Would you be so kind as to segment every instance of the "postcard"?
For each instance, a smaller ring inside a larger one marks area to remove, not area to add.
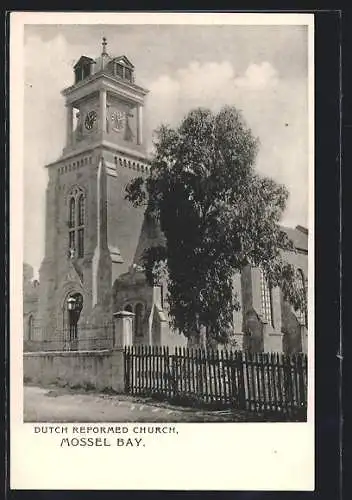
[[[10,481],[12,489],[249,490],[314,490],[314,16],[310,14],[128,13],[18,12],[10,14],[10,288],[11,320],[10,345]]]

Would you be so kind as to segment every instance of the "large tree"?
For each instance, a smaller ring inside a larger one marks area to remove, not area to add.
[[[222,342],[226,341],[231,327],[233,310],[239,308],[238,300],[233,291],[232,281],[235,271],[241,271],[246,265],[261,266],[272,286],[278,285],[282,288],[285,298],[293,304],[296,309],[304,307],[304,295],[296,283],[296,269],[283,260],[284,250],[294,251],[292,243],[280,226],[280,220],[286,205],[288,189],[268,178],[259,176],[254,167],[259,144],[246,124],[241,113],[235,107],[225,107],[216,114],[207,109],[200,108],[192,111],[185,117],[178,128],[162,126],[156,131],[155,150],[151,163],[150,174],[145,178],[137,177],[127,187],[126,197],[135,206],[145,205],[148,216],[156,219],[165,237],[164,244],[146,249],[143,258],[147,279],[150,284],[157,282],[163,273],[167,275],[169,311],[173,326],[189,337],[198,334],[202,326],[206,328],[207,338]]]

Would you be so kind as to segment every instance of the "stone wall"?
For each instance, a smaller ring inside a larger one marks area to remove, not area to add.
[[[24,353],[23,360],[23,365],[24,381],[37,384],[43,386],[54,385],[89,389],[106,390],[113,390],[117,392],[124,392],[124,369],[123,348],[117,348],[112,350],[94,351],[48,352],[38,352]]]
[[[25,263],[23,265],[23,337],[24,341],[28,340],[32,340],[34,336],[34,329],[36,325],[37,319],[38,310],[39,288],[39,282],[33,279],[33,267]]]

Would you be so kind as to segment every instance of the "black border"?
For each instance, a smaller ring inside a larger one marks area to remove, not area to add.
[[[318,491],[327,497],[339,499],[340,491],[339,476],[340,472],[339,447],[340,422],[339,418],[340,406],[340,360],[338,356],[340,345],[340,305],[339,301],[340,283],[340,266],[339,257],[340,235],[340,192],[341,158],[340,154],[341,128],[340,118],[341,38],[341,17],[338,13],[331,17],[326,13],[316,16],[316,79],[315,83],[316,117],[316,171],[316,183],[315,240],[316,244],[315,261],[316,281],[315,285],[316,295],[315,329],[316,341],[315,382],[316,390],[316,482]]]
[[[341,233],[342,239],[342,251],[341,316],[343,328],[341,351],[342,384],[341,391],[343,399],[343,416],[346,423],[351,422],[352,416],[350,401],[351,397],[351,382],[352,378],[351,351],[348,347],[348,339],[352,343],[349,334],[352,330],[352,324],[349,303],[352,296],[352,284],[350,280],[352,263],[349,257],[352,253],[351,224],[348,224],[348,216],[351,212],[351,197],[349,192],[352,181],[351,169],[352,161],[352,154],[351,150],[352,138],[352,60],[351,56],[352,50],[352,8],[342,18],[343,26],[342,37],[343,35],[342,73],[343,95],[342,138],[342,151],[343,163],[341,185],[342,201],[341,199],[342,223]],[[348,478],[351,491],[351,478],[349,473],[352,469],[352,447],[344,440],[340,462],[344,465],[342,473],[343,489],[346,494]],[[341,426],[341,441],[347,425]],[[350,389],[349,396],[347,388]]]
[[[315,191],[316,203],[315,220],[316,232],[315,237],[316,291],[315,314],[316,345],[315,368],[316,394],[316,492],[173,492],[172,496],[190,496],[194,498],[229,498],[233,496],[249,500],[263,498],[276,498],[305,499],[318,498],[341,499],[339,446],[340,434],[340,359],[337,355],[340,351],[340,263],[339,256],[340,228],[340,180],[341,175],[340,152],[340,97],[340,74],[342,12],[338,11],[324,11],[284,9],[279,10],[265,10],[265,12],[298,12],[315,13],[315,53],[316,69],[315,73],[316,141],[316,174]],[[24,498],[48,499],[75,498],[96,499],[97,491],[31,491],[9,490],[9,485],[7,480],[4,489],[6,497],[14,500]],[[8,141],[6,130],[4,130],[7,141],[4,145],[5,169],[0,169],[5,203],[1,203],[1,208],[4,212],[4,237],[0,240],[4,248],[3,259],[4,276],[8,276],[8,262],[9,256],[7,247],[9,222],[8,203],[8,186],[9,166],[7,153]],[[8,358],[8,313],[9,307],[8,298],[9,284],[6,278],[3,296],[8,299],[1,303],[1,313],[4,317],[5,337],[1,337],[1,354],[5,354],[5,363]],[[141,498],[145,492],[99,491],[99,497],[112,498],[117,494]],[[1,446],[7,453],[5,457],[7,475],[9,471],[9,446],[8,439],[9,427],[6,422],[4,427],[7,446]],[[5,45],[5,64],[8,56],[8,25],[9,17],[5,15]],[[8,366],[5,366],[6,385],[2,386],[6,404],[9,389],[8,378]],[[158,498],[171,497],[171,492],[155,491],[146,493]],[[237,9],[236,12],[259,12],[251,9]],[[119,5],[119,10],[134,10],[131,3],[126,9]],[[6,66],[6,79],[4,83],[8,89],[8,66]],[[5,92],[6,97],[5,118],[8,110],[8,96]],[[8,408],[5,407],[5,416],[9,417]],[[28,9],[23,5],[24,10],[43,10],[41,9]],[[344,25],[346,35],[349,26]]]

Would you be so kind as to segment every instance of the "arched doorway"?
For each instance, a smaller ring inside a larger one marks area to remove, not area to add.
[[[71,350],[77,350],[78,346],[78,323],[83,306],[83,297],[81,293],[77,292],[73,292],[68,295],[64,303],[63,313],[64,325],[64,349]]]

